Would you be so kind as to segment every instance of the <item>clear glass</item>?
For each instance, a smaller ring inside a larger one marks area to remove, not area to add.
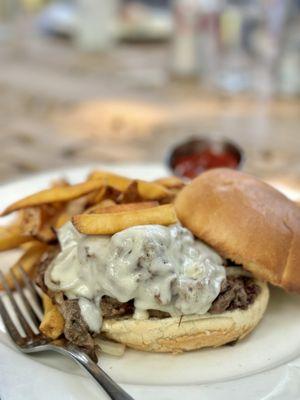
[[[0,0],[0,42],[10,40],[14,41],[14,39],[17,35],[16,28],[18,18],[22,11],[20,0]]]
[[[282,58],[290,44],[283,40],[289,27],[289,16],[295,0],[173,0],[174,29],[172,67],[178,75],[190,76],[195,75],[200,79],[202,86],[207,86],[211,89],[216,89],[231,93],[250,91],[267,94],[272,94],[278,90],[278,69],[282,62]],[[294,53],[283,65],[281,75],[287,75],[293,63],[293,69],[298,62]],[[287,90],[289,84],[284,84]],[[289,36],[296,36],[295,32]],[[296,33],[300,36],[299,29]]]
[[[223,90],[234,93],[248,90],[265,93],[272,93],[276,91],[276,67],[279,61],[281,52],[282,40],[287,14],[290,4],[290,0],[251,0],[247,1],[239,0],[227,0],[224,4],[220,16],[219,30],[220,34],[219,41],[218,73],[216,76],[215,83],[217,87]]]
[[[115,36],[115,18],[118,7],[118,0],[77,0],[78,10],[78,15],[76,37],[76,43],[81,49],[89,51],[106,50],[110,48],[113,45]]]

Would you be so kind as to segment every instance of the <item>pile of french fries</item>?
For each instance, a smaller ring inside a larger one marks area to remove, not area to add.
[[[178,221],[172,204],[177,194],[184,185],[183,181],[176,177],[169,177],[153,181],[135,180],[129,178],[103,171],[93,171],[85,182],[73,185],[64,180],[56,181],[50,188],[24,198],[10,205],[2,213],[2,217],[15,212],[16,217],[13,223],[8,226],[0,228],[0,252],[18,248],[22,250],[23,254],[20,258],[11,268],[18,280],[20,265],[33,278],[37,267],[45,255],[58,245],[56,230],[70,220],[79,232],[88,235],[111,235],[129,227],[137,225],[152,224],[169,225]],[[44,293],[43,300],[45,314],[40,329],[43,334],[52,339],[56,339],[63,333],[64,321],[57,307],[48,296]],[[11,274],[7,273],[6,277],[10,287],[14,288]]]

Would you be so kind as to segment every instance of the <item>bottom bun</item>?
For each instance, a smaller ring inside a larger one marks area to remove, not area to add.
[[[103,321],[102,332],[106,337],[113,340],[124,344],[129,347],[139,350],[153,352],[171,352],[175,353],[185,351],[189,351],[207,347],[217,347],[236,340],[243,338],[253,330],[262,317],[267,307],[269,296],[269,290],[267,284],[260,281],[254,281],[260,286],[261,291],[254,302],[245,310],[238,309],[220,314],[211,315],[207,314],[201,316],[197,315],[159,319],[137,320],[132,318],[126,319],[109,319]]]

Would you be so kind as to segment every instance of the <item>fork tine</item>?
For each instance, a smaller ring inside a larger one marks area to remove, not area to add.
[[[12,340],[18,344],[22,344],[21,343],[23,339],[19,333],[7,311],[2,299],[0,295],[0,314],[2,318],[4,325]]]
[[[2,285],[10,300],[18,319],[22,326],[27,336],[33,336],[34,334],[30,326],[24,317],[15,299],[11,290],[8,285],[6,280],[2,272],[0,270],[0,281]]]
[[[24,293],[24,292],[19,283],[17,279],[13,270],[11,270],[10,272],[15,287],[23,302],[26,309],[29,314],[34,325],[37,328],[37,330],[40,323],[37,317],[39,317],[35,314],[34,310],[28,300]]]
[[[21,275],[22,275],[26,288],[28,289],[32,296],[35,301],[36,305],[38,309],[42,316],[44,314],[43,310],[42,303],[40,296],[39,296],[35,287],[32,281],[29,277],[27,273],[25,271],[22,266],[19,266],[18,268]]]

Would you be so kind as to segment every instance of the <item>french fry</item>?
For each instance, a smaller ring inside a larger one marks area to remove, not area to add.
[[[122,193],[121,191],[113,187],[109,186],[104,186],[103,189],[105,190],[101,190],[97,192],[99,193],[91,193],[90,196],[90,200],[88,204],[87,205],[91,206],[99,203],[104,200],[110,200],[115,202],[120,196]]]
[[[57,216],[53,226],[56,230],[63,226],[66,222],[70,221],[72,216],[85,212],[86,213],[97,211],[101,208],[117,204],[113,200],[109,199],[102,199],[108,193],[110,196],[111,192],[110,188],[103,186],[100,190],[90,193],[88,200],[85,196],[80,198],[73,201],[68,204],[64,211]],[[94,204],[86,209],[86,205],[91,203]]]
[[[13,223],[15,224],[4,226],[0,226],[0,237],[3,236],[13,234],[21,234],[21,230],[19,224],[20,223]]]
[[[117,202],[119,198],[122,193],[122,192],[115,188],[107,185],[105,195],[103,200],[111,200],[115,202]]]
[[[95,207],[101,207],[99,208],[103,207],[101,208],[109,207],[117,204],[116,203],[114,200],[108,198],[103,200],[100,203],[95,205]]]
[[[38,240],[34,238],[30,241],[26,242],[19,246],[19,248],[25,251],[26,251],[32,247],[32,246],[37,244],[41,244],[42,243]]]
[[[125,191],[128,186],[132,181],[132,179],[115,174],[107,172],[99,171],[92,171],[88,178],[90,180],[103,180],[103,181],[106,186],[110,186],[115,188],[121,192]]]
[[[72,217],[65,212],[62,212],[57,218],[57,219],[54,224],[54,228],[57,229],[61,228],[63,225],[69,221],[70,221],[71,218]]]
[[[103,200],[97,204],[94,204],[96,205],[90,207],[85,210],[85,213],[98,213],[98,211],[103,209],[104,208],[116,205],[116,204],[113,200],[109,199],[105,199]]]
[[[100,188],[100,190],[95,191],[89,194],[88,197],[87,205],[93,205],[100,202],[104,199],[105,196],[107,191],[107,188],[108,187],[104,186]]]
[[[19,270],[20,265],[31,278],[34,274],[35,268],[41,257],[43,255],[47,248],[45,244],[37,242],[32,242],[32,246],[27,248],[25,252],[21,257],[10,269],[10,270],[14,272],[16,279],[22,281],[21,276]],[[9,272],[6,276],[6,279],[10,288],[14,288],[13,280]],[[0,289],[2,289],[1,285]]]
[[[55,187],[63,187],[70,186],[70,183],[64,178],[60,178],[53,180],[51,183],[50,187],[54,188]]]
[[[104,200],[103,199],[106,194],[108,188],[104,186],[99,189],[101,190],[94,191],[85,196],[83,196],[68,203],[64,210],[60,214],[56,215],[56,218],[53,224],[54,229],[58,229],[71,219],[72,216],[85,212],[88,210],[92,210],[95,206],[95,202],[97,207],[103,202],[109,201],[107,205],[112,205],[116,203],[110,199]],[[87,206],[92,205],[89,207]]]
[[[88,200],[87,195],[85,195],[78,198],[67,203],[64,211],[70,216],[72,216],[83,212],[85,209],[88,203]]]
[[[121,193],[117,200],[120,203],[132,203],[139,202],[143,201],[143,199],[139,192],[138,185],[138,181],[134,180],[133,180],[126,189],[123,193]]]
[[[44,313],[43,319],[40,324],[39,329],[45,336],[53,340],[57,339],[64,331],[64,323],[65,325],[64,319],[57,306],[52,301],[50,297],[43,292],[42,301],[43,301]]]
[[[149,182],[141,180],[137,180],[138,184],[138,191],[140,195],[143,200],[159,200],[169,196],[172,194],[168,189],[161,185],[157,183],[153,182]],[[103,179],[104,183],[109,186],[113,187],[122,192],[124,192],[133,181],[133,179],[110,173],[98,171],[95,171],[90,174],[89,178],[90,180],[99,179],[97,180]]]
[[[0,251],[10,250],[16,248],[22,244],[33,240],[33,237],[25,235],[18,233],[8,232],[8,233],[1,235],[0,236]]]
[[[53,227],[57,219],[57,215],[61,208],[57,208],[50,205],[43,205],[41,206],[31,207],[21,210],[22,218],[20,224],[22,228],[22,232],[26,235],[29,235],[39,240],[40,241],[48,243],[56,240],[56,235],[54,231],[53,232]]]
[[[159,203],[155,201],[151,202],[130,203],[122,204],[117,204],[105,207],[102,207],[98,209],[99,210],[95,209],[94,208],[93,213],[97,214],[116,213],[120,212],[138,210],[155,207],[159,205]]]
[[[57,202],[66,202],[80,197],[102,187],[103,185],[103,179],[94,180],[90,180],[83,183],[78,184],[69,186],[56,187],[44,190],[29,196],[18,201],[14,203],[5,209],[2,214],[3,216],[20,209],[30,207]]]
[[[41,207],[30,207],[25,209],[21,210],[21,220],[20,224],[23,234],[33,236],[37,235],[40,230],[41,229],[45,219],[45,216]]]
[[[169,177],[157,179],[154,182],[159,184],[169,189],[177,189],[181,188],[185,186],[185,183],[179,178],[175,176],[171,176]]]
[[[138,180],[138,191],[141,197],[145,200],[160,200],[167,197],[171,195],[171,192],[167,189],[163,187],[163,186],[156,183],[143,181],[142,180]]]
[[[45,225],[34,237],[41,242],[47,243],[51,243],[57,240],[56,233],[54,228],[52,224],[48,225]]]
[[[110,235],[130,227],[138,225],[154,224],[169,225],[178,222],[173,204],[164,205],[150,208],[137,210],[125,211],[116,213],[96,214],[83,214],[75,216],[72,219],[73,224],[79,232],[89,235]]]

